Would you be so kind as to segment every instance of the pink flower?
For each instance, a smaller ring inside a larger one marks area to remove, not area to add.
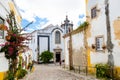
[[[13,36],[16,36],[16,34],[13,34]]]
[[[8,47],[9,56],[10,55],[12,55],[14,50],[12,47]]]
[[[0,44],[1,47],[2,45],[2,47],[6,45],[4,44]]]
[[[9,45],[9,42],[6,42],[5,45]]]

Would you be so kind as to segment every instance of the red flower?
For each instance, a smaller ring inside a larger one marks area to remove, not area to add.
[[[16,34],[13,34],[13,36],[16,36]]]
[[[9,19],[5,20],[9,23],[10,23],[10,20]]]
[[[5,45],[9,45],[9,42],[6,42]]]
[[[2,47],[6,45],[4,44],[0,44],[1,47],[2,45]]]
[[[8,51],[10,56],[12,55],[14,50],[13,47],[8,47]]]

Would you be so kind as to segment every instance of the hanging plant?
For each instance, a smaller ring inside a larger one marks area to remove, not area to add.
[[[92,49],[94,49],[96,48],[95,44],[92,44],[91,48],[92,46]]]
[[[103,44],[102,49],[106,49],[106,45],[104,45]]]

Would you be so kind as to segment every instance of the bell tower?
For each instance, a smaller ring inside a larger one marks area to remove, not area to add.
[[[68,16],[66,14],[66,19],[65,19],[63,24],[61,24],[61,26],[64,30],[64,34],[66,34],[72,31],[73,29],[73,23],[72,22],[70,23],[69,19],[68,21]]]

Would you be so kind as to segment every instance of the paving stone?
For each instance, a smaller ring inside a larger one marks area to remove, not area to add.
[[[64,70],[63,68],[57,65],[53,64],[35,64],[34,66],[35,68],[33,72],[29,72],[28,75],[27,75],[22,79],[20,80],[89,80],[86,78],[83,77],[85,76],[80,76],[80,74],[78,75],[79,74],[75,75],[76,74],[72,73],[69,71]]]

